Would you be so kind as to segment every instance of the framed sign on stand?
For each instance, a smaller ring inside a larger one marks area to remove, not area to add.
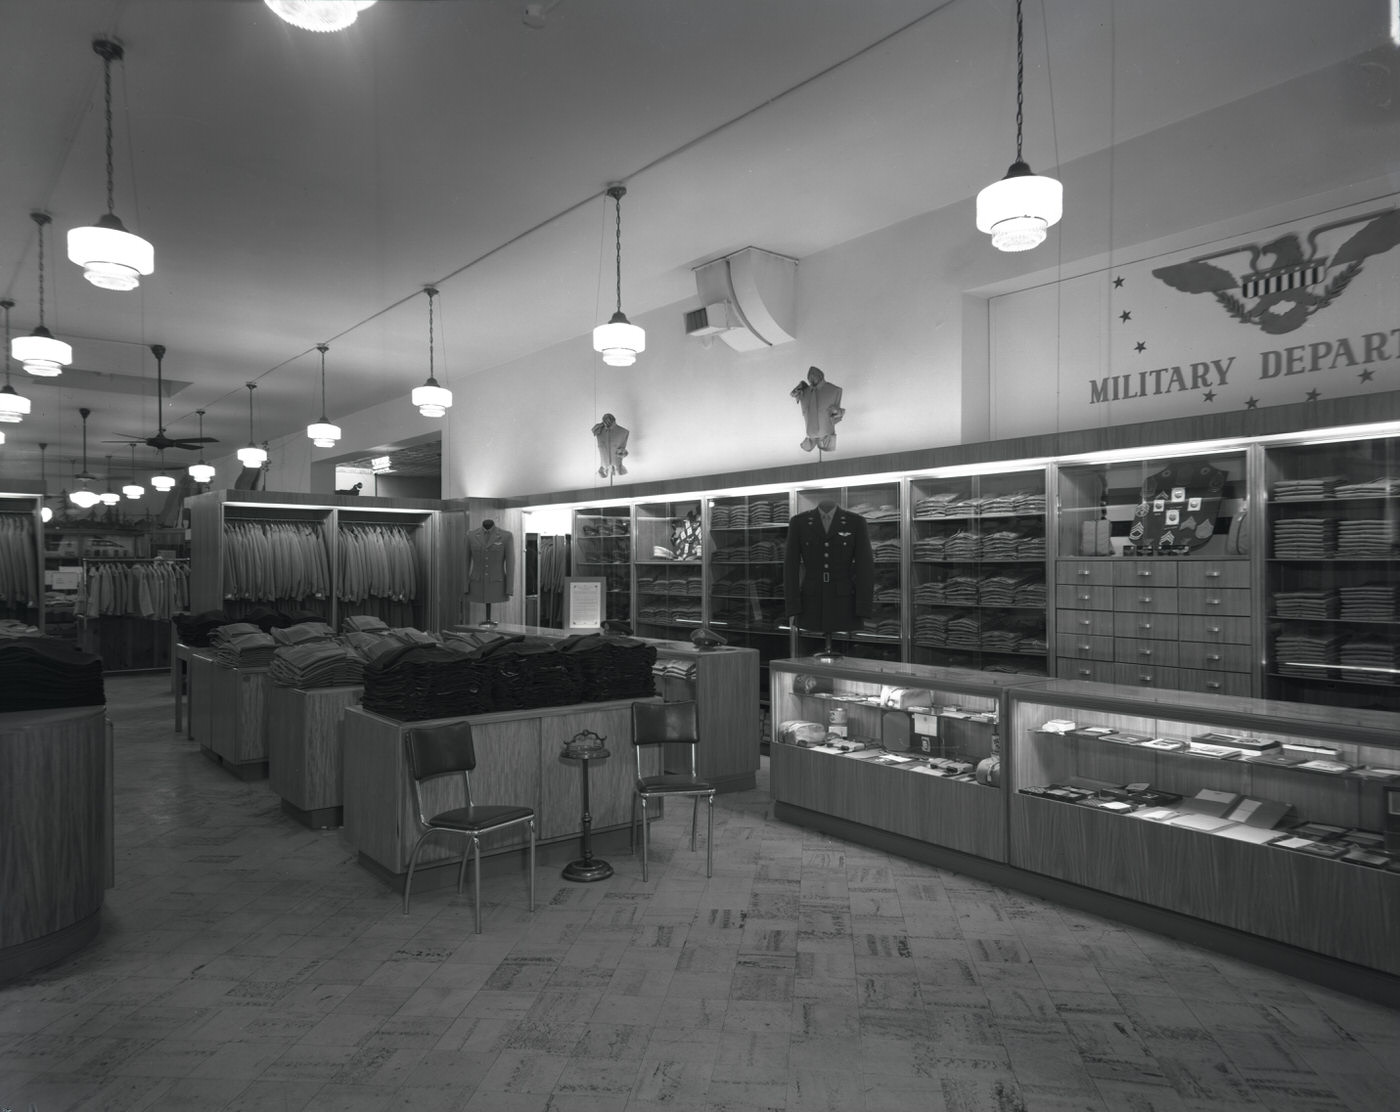
[[[598,630],[606,616],[606,577],[583,577],[573,576],[565,579],[564,618],[564,629],[569,630]]]

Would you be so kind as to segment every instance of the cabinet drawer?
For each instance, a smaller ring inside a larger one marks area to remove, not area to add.
[[[1095,561],[1058,561],[1056,567],[1056,582],[1062,584],[1075,584],[1105,586],[1112,586],[1114,581],[1113,575],[1114,561],[1107,559]]]
[[[1177,689],[1180,685],[1180,670],[1172,667],[1158,667],[1154,665],[1143,665],[1118,663],[1115,667],[1115,682],[1124,686],[1136,686],[1166,689]]]
[[[1190,641],[1179,642],[1178,663],[1183,669],[1195,669],[1212,671],[1251,672],[1250,650],[1248,645],[1228,643],[1215,644]]]
[[[1178,636],[1178,618],[1175,614],[1127,613],[1116,613],[1114,617],[1114,633],[1117,638],[1141,638],[1159,640],[1176,640]]]
[[[1112,610],[1114,606],[1114,588],[1106,585],[1069,584],[1058,584],[1056,588],[1056,604],[1058,608],[1072,609]]]
[[[1115,683],[1115,670],[1117,666],[1109,662],[1098,661],[1060,660],[1057,665],[1058,678],[1109,683]]]
[[[1248,645],[1250,641],[1250,622],[1247,617],[1182,615],[1179,619],[1180,639],[1210,643],[1230,643]]]
[[[1114,582],[1116,586],[1139,586],[1172,587],[1178,584],[1178,564],[1172,561],[1144,560],[1127,558],[1116,561],[1113,566]]]
[[[1158,667],[1175,667],[1179,664],[1178,642],[1167,640],[1152,640],[1144,638],[1116,638],[1114,644],[1114,658],[1117,662],[1145,666],[1150,665]]]
[[[1249,564],[1247,560],[1219,561],[1187,559],[1178,564],[1177,583],[1182,587],[1249,588]]]
[[[1113,608],[1120,613],[1176,614],[1178,610],[1178,589],[1171,587],[1158,587],[1150,585],[1128,587],[1115,587],[1113,591],[1114,600]]]
[[[1246,589],[1207,586],[1202,588],[1179,588],[1179,611],[1184,614],[1214,614],[1246,616],[1250,613],[1250,591]]]
[[[1057,636],[1057,656],[1062,660],[1087,660],[1110,661],[1114,659],[1114,637],[1089,634],[1062,633]]]
[[[1201,671],[1183,668],[1178,670],[1180,680],[1178,685],[1182,690],[1186,690],[1231,696],[1249,696],[1251,687],[1250,675],[1242,672],[1221,672]]]
[[[1063,634],[1104,636],[1111,638],[1114,632],[1114,613],[1110,610],[1090,610],[1056,609],[1056,627],[1058,633]]]

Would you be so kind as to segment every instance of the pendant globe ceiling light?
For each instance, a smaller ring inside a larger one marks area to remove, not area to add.
[[[138,289],[142,277],[154,272],[154,250],[151,243],[127,230],[114,211],[113,133],[112,118],[111,63],[124,57],[123,46],[112,40],[100,38],[91,43],[93,49],[104,61],[106,182],[107,212],[92,225],[70,229],[67,236],[68,258],[84,270],[84,278],[99,288],[123,291]]]
[[[621,281],[621,254],[620,201],[627,191],[625,185],[615,184],[608,187],[606,195],[614,200],[616,221],[616,310],[608,322],[596,326],[593,331],[593,349],[602,354],[604,363],[611,366],[623,367],[634,365],[637,355],[645,351],[645,330],[629,322],[622,310]]]
[[[31,217],[38,227],[39,321],[37,326],[29,336],[16,337],[10,343],[10,354],[21,362],[26,372],[37,377],[56,377],[74,359],[71,345],[55,338],[45,325],[44,308],[44,282],[45,272],[44,229],[52,220],[46,212],[32,212]]]
[[[326,414],[325,371],[325,356],[329,346],[323,343],[315,346],[320,355],[321,405],[322,412],[319,422],[313,422],[307,426],[306,433],[316,447],[334,447],[343,432],[340,427],[327,421]]]
[[[412,391],[411,398],[412,404],[417,407],[421,415],[434,418],[442,418],[453,403],[453,396],[450,390],[439,385],[435,377],[434,354],[434,299],[439,291],[432,287],[425,287],[424,291],[428,298],[429,348],[429,375],[425,383]]]
[[[256,445],[254,437],[253,393],[257,387],[252,381],[245,384],[249,392],[249,417],[250,439],[248,445],[237,450],[236,456],[246,468],[261,468],[268,458],[266,450]]]
[[[105,505],[110,506],[118,504],[121,499],[121,495],[112,490],[111,473],[111,465],[112,455],[107,455],[106,481],[107,483],[106,490],[99,494],[99,500]]]
[[[5,386],[0,389],[0,423],[18,423],[31,412],[32,404],[30,400],[18,394],[11,385],[9,358],[7,354],[6,359]],[[6,352],[8,351],[11,339],[10,328],[10,311],[15,304],[13,300],[6,298],[0,301],[0,306],[4,311]]]
[[[82,509],[90,509],[100,501],[100,496],[87,485],[97,478],[87,471],[87,420],[90,414],[90,409],[80,407],[79,411],[82,422],[82,470],[75,475],[76,488],[69,496],[70,502]]]
[[[212,481],[216,473],[216,469],[205,461],[202,447],[201,445],[199,461],[188,466],[188,473],[197,483],[206,484]],[[196,410],[199,420],[199,432],[201,443],[203,440],[203,418],[206,412],[202,409]]]
[[[146,489],[136,481],[137,475],[137,470],[135,458],[135,442],[129,444],[131,455],[131,476],[127,483],[123,485],[122,492],[128,499],[133,500],[141,499]]]
[[[347,28],[356,22],[359,12],[373,5],[376,0],[265,0],[266,5],[284,21],[301,29],[317,32],[333,32]]]
[[[990,234],[993,246],[1002,251],[1015,252],[1033,249],[1046,239],[1046,229],[1060,221],[1063,209],[1063,187],[1057,179],[1035,174],[1023,159],[1024,47],[1022,0],[1016,0],[1017,45],[1016,156],[1005,177],[981,190],[976,201],[976,225],[979,231]]]
[[[159,460],[159,469],[152,477],[150,482],[153,489],[163,493],[172,490],[176,485],[177,480],[165,470],[164,449],[160,449],[158,454]]]

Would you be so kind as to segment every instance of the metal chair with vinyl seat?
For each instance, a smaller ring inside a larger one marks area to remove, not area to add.
[[[532,913],[535,905],[535,879],[536,817],[533,808],[515,805],[485,805],[473,803],[470,775],[477,765],[470,723],[462,722],[441,726],[409,729],[405,738],[405,748],[419,824],[424,827],[411,852],[403,896],[403,914],[409,914],[411,885],[419,851],[429,836],[439,832],[464,836],[470,841],[459,868],[457,891],[461,895],[469,855],[474,860],[475,933],[481,934],[480,840],[482,836],[523,823],[529,826],[529,905]],[[465,794],[465,805],[427,816],[423,802],[422,785],[425,781],[460,773]]]
[[[692,797],[691,851],[695,851],[698,804],[701,798],[707,799],[707,878],[713,875],[713,818],[716,789],[711,783],[698,777],[696,770],[696,753],[699,742],[697,706],[693,700],[667,703],[634,703],[631,707],[636,775],[632,812],[631,839],[634,853],[639,803],[642,835],[642,877],[647,881],[649,836],[646,807],[651,800],[672,797]],[[642,755],[645,749],[661,746],[684,747],[688,756],[689,773],[662,772],[654,775],[645,775],[642,770]]]

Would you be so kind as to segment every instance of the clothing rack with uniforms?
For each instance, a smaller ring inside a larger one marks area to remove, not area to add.
[[[122,557],[84,557],[75,606],[79,624],[79,640],[84,649],[101,657],[106,671],[121,671],[165,668],[169,667],[170,643],[167,624],[174,614],[186,611],[189,605],[189,561],[185,559]]]
[[[565,535],[539,537],[537,563],[538,571],[539,625],[549,627],[562,627],[563,617],[564,583],[569,573],[569,537]]]
[[[243,519],[224,523],[223,532],[224,559],[223,575],[225,606],[230,602],[292,604],[319,613],[328,611],[331,581],[324,529],[319,523],[278,520]]]
[[[0,498],[0,617],[33,622],[39,622],[43,596],[41,578],[42,564],[39,551],[39,533],[36,527],[37,497]]]
[[[417,531],[413,526],[376,523],[340,523],[337,532],[337,555],[336,598],[343,604],[349,604],[354,613],[375,615],[393,627],[417,625],[417,605],[419,586],[419,557],[414,538]]]

